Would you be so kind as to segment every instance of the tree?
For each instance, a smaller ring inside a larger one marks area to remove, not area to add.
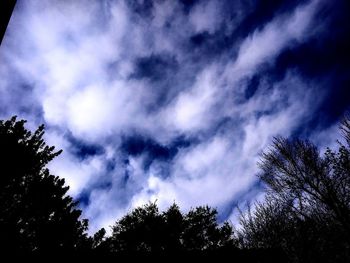
[[[232,227],[226,222],[220,227],[216,220],[217,211],[207,206],[203,207],[198,207],[189,211],[187,214],[183,215],[180,211],[178,206],[174,204],[161,214],[155,203],[150,203],[146,205],[135,209],[115,223],[112,229],[112,236],[105,241],[110,243],[112,252],[128,252],[167,253],[185,251],[197,251],[214,250],[228,246],[233,246],[232,235]]]
[[[346,232],[350,235],[350,191],[349,149],[342,144],[337,153],[329,149],[327,151],[324,158],[321,157],[316,146],[309,142],[299,140],[291,141],[281,138],[276,138],[273,143],[273,148],[268,152],[263,154],[263,159],[260,165],[262,172],[259,177],[267,184],[269,188],[277,197],[285,202],[290,204],[292,209],[302,217],[308,218],[315,215],[316,210],[321,217],[330,217],[342,226]]]
[[[112,252],[160,252],[163,248],[163,234],[164,222],[163,218],[159,212],[157,205],[154,203],[150,203],[144,206],[136,208],[130,213],[126,215],[118,221],[116,223],[112,228],[112,235],[110,239],[111,247]]]
[[[217,215],[217,211],[207,206],[201,206],[194,209],[190,210],[184,218],[184,224],[185,226],[182,237],[183,239],[183,244],[186,250],[195,250],[199,251],[206,250],[214,250],[226,246],[231,245],[232,241],[232,227],[226,222],[220,227],[218,226],[216,217]]]
[[[285,242],[285,238],[291,236],[289,235],[293,230],[293,224],[291,224],[293,220],[289,206],[270,198],[266,198],[264,202],[255,203],[254,212],[249,205],[248,210],[244,215],[241,211],[240,221],[241,229],[242,230],[237,232],[238,238],[243,248],[253,248],[276,249],[281,248]]]
[[[106,230],[103,228],[102,228],[96,232],[93,236],[89,238],[90,244],[88,247],[89,248],[96,253],[103,254],[109,254],[110,252],[110,248],[111,246],[109,242],[111,240],[106,237]]]
[[[257,248],[281,248],[288,255],[292,262],[305,262],[321,260],[327,262],[342,262],[350,259],[350,195],[350,118],[345,118],[340,127],[346,142],[345,145],[339,142],[339,148],[337,152],[328,148],[323,157],[315,145],[308,141],[298,140],[288,140],[281,137],[275,138],[269,150],[263,154],[259,165],[261,169],[259,176],[267,187],[267,192],[265,202],[256,204],[254,213],[250,211],[245,215],[241,215],[241,222],[242,228],[238,235],[242,246]]]
[[[87,239],[85,232],[88,225],[87,220],[78,220],[82,212],[76,208],[77,203],[67,194],[69,188],[65,185],[65,181],[56,176],[52,175],[46,167],[48,163],[61,153],[61,151],[54,151],[54,147],[47,146],[43,138],[45,126],[41,125],[33,134],[24,127],[25,120],[17,121],[14,117],[7,121],[0,121],[0,240],[3,251],[41,252],[54,251],[72,251],[83,247]]]
[[[291,208],[290,204],[287,204],[283,201],[272,197],[268,194],[264,202],[256,203],[253,212],[249,207],[247,213],[241,214],[240,219],[241,229],[236,233],[242,249],[261,249],[268,250],[272,253],[277,253],[287,257],[284,261],[293,262],[302,262],[306,259],[313,262],[318,262],[317,258],[323,257],[319,253],[315,252],[319,250],[319,243],[315,242],[319,238],[320,232],[319,225],[314,224],[312,220],[305,219],[301,220]]]
[[[182,243],[182,234],[184,230],[185,225],[184,221],[184,217],[180,210],[179,206],[174,203],[174,204],[170,206],[168,210],[163,213],[164,223],[164,229],[163,227],[164,232],[163,236],[164,240],[164,249],[167,251],[180,251],[184,249]]]

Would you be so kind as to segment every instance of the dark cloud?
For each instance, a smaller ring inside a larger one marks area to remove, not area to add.
[[[134,156],[138,156],[144,153],[148,154],[155,158],[160,159],[166,159],[164,160],[171,158],[171,156],[173,156],[172,150],[167,147],[163,146],[159,144],[155,141],[149,138],[146,138],[140,135],[134,135],[136,136],[128,137],[123,140],[121,147],[122,150],[129,155]]]
[[[84,209],[90,205],[91,199],[91,189],[82,189],[80,193],[77,195],[76,200],[80,203],[78,204],[81,209]],[[98,184],[97,182],[93,185],[93,189],[96,191],[108,191],[111,189],[112,185],[112,184],[111,180],[108,180],[108,178],[104,178],[104,180],[101,180]]]
[[[275,65],[262,73],[272,77],[277,81],[282,79],[288,69],[293,68],[304,78],[318,83],[318,93],[314,94],[316,101],[321,93],[326,94],[327,99],[322,102],[314,115],[303,123],[301,127],[296,131],[295,136],[307,136],[315,130],[321,130],[332,125],[336,124],[344,113],[349,110],[350,100],[350,94],[349,90],[350,84],[350,48],[350,39],[349,35],[350,29],[350,18],[347,14],[350,9],[350,4],[346,1],[334,1],[332,4],[328,3],[324,5],[316,17],[315,27],[319,27],[317,30],[317,35],[306,42],[293,48],[285,50],[277,57]],[[331,28],[331,30],[324,30],[324,28]]]
[[[71,146],[69,149],[70,152],[78,158],[82,160],[86,158],[92,157],[96,155],[100,155],[104,154],[105,150],[104,149],[100,144],[92,143],[83,140],[74,136],[70,133],[67,133],[65,137],[70,144]]]
[[[130,9],[136,14],[142,17],[143,18],[152,18],[153,16],[153,5],[154,7],[153,1],[143,1],[135,0],[131,0],[126,2]]]
[[[304,4],[310,1],[304,0],[258,0],[254,1],[248,1],[244,7],[247,14],[242,20],[233,33],[237,37],[245,38],[251,32],[257,29],[260,29],[267,23],[277,16],[290,13],[292,10],[301,4]],[[228,13],[233,11],[235,6],[235,1],[225,1],[225,9]]]
[[[156,81],[165,80],[172,76],[177,71],[179,66],[178,62],[174,56],[170,54],[153,54],[150,56],[137,58],[135,61],[135,72],[130,76],[133,78],[144,78],[148,79],[152,81]]]
[[[84,209],[86,207],[90,204],[90,191],[84,190],[82,191],[81,191],[77,197],[78,198],[76,198],[79,203],[80,208]]]
[[[248,100],[253,97],[256,92],[258,88],[260,83],[260,79],[258,75],[255,75],[251,77],[248,82],[247,87],[245,90],[245,92],[244,96],[246,100]]]
[[[200,0],[179,0],[183,6],[184,11],[187,13],[189,12],[194,5],[202,1]],[[202,2],[204,2],[203,0]]]
[[[148,170],[152,163],[153,162],[167,162],[172,160],[180,150],[191,146],[195,140],[189,140],[182,137],[175,138],[171,143],[167,145],[163,145],[151,138],[144,136],[140,134],[126,136],[124,139],[123,138],[120,149],[128,156],[136,157],[139,156],[144,156],[144,169]]]
[[[207,63],[218,57],[219,57],[223,54],[227,54],[232,48],[234,42],[232,36],[225,35],[225,31],[224,29],[211,34],[206,31],[199,33],[190,36],[189,41],[188,50],[193,58],[193,60],[200,61],[203,63]]]

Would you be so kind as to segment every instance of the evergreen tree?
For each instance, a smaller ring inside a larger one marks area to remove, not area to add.
[[[88,225],[87,220],[78,220],[82,212],[76,208],[77,203],[67,194],[68,188],[65,184],[64,180],[51,174],[45,166],[62,152],[56,151],[45,143],[43,138],[44,132],[44,125],[40,126],[33,134],[24,127],[25,120],[17,121],[14,116],[10,121],[0,121],[0,240],[3,251],[41,252],[54,251],[73,251],[81,248],[86,245],[87,239],[85,232]]]

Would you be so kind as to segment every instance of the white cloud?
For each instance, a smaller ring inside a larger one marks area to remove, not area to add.
[[[12,94],[9,86],[12,80],[8,73],[13,70],[33,86],[33,100],[42,110],[44,120],[49,126],[47,137],[48,143],[66,151],[49,166],[53,173],[65,178],[71,187],[70,194],[77,196],[84,189],[90,189],[90,203],[84,209],[84,215],[91,219],[91,232],[108,225],[131,208],[157,199],[161,208],[165,208],[175,201],[185,210],[195,205],[208,204],[214,206],[224,206],[251,189],[256,180],[258,154],[268,145],[274,135],[281,134],[287,137],[313,110],[318,100],[310,101],[313,86],[299,78],[297,72],[290,71],[283,80],[277,83],[267,77],[263,78],[253,97],[246,101],[235,103],[247,87],[244,80],[251,75],[259,73],[260,68],[273,63],[276,56],[285,49],[306,41],[312,34],[313,16],[317,10],[317,0],[299,7],[291,13],[276,17],[261,28],[253,32],[239,44],[233,40],[232,47],[239,50],[236,60],[226,62],[234,50],[230,50],[214,61],[202,62],[188,51],[188,41],[194,34],[206,31],[213,34],[224,20],[221,16],[222,7],[217,1],[209,1],[204,5],[197,4],[187,16],[176,1],[155,2],[152,20],[136,19],[124,1],[112,1],[107,11],[95,1],[64,1],[39,7],[36,1],[26,1],[16,13],[10,25],[10,33],[1,48],[1,57],[7,61],[9,66],[0,63],[0,94]],[[126,156],[119,149],[121,136],[135,133],[140,133],[162,144],[170,144],[175,137],[181,135],[187,138],[195,137],[198,141],[187,147],[179,147],[177,155],[171,160],[164,161],[170,175],[163,175],[156,160],[148,170],[144,170],[145,155],[128,157],[129,164],[124,163]],[[178,62],[179,68],[165,84],[143,79],[130,79],[135,67],[135,59],[159,54],[167,54]],[[81,140],[101,145],[107,152],[81,160],[69,150],[72,146],[64,136],[67,132]],[[111,186],[104,188],[93,188],[99,180],[107,176]],[[170,90],[171,98],[158,98],[159,93],[165,93],[164,89]],[[226,129],[218,127],[228,119],[232,122]],[[106,164],[111,161],[116,167],[107,171]],[[37,116],[23,115],[37,122]],[[152,108],[154,101],[163,105]],[[241,16],[233,21],[240,21]]]
[[[189,19],[191,23],[194,27],[196,33],[200,33],[204,31],[206,31],[212,34],[219,28],[222,17],[220,13],[220,11],[221,7],[220,2],[214,1],[209,1],[205,3],[197,3],[193,8],[190,14]]]
[[[165,116],[161,116],[168,122],[169,126],[184,132],[195,132],[199,129],[210,126],[211,122],[211,109],[216,99],[217,87],[215,81],[217,77],[215,72],[216,70],[214,65],[207,68],[197,76],[196,81],[193,86],[187,89],[179,95],[173,103],[166,109]]]
[[[118,189],[113,188],[109,189],[92,189],[90,196],[91,203],[84,210],[83,216],[89,218],[94,219],[89,222],[89,233],[93,234],[97,231],[102,227],[104,227],[108,234],[111,232],[110,226],[112,226],[117,219],[125,215],[128,210],[126,206],[117,203],[112,200],[115,198],[120,198],[114,194]]]
[[[328,147],[333,150],[337,150],[339,146],[338,141],[338,139],[341,143],[345,143],[340,130],[339,129],[339,124],[337,123],[323,130],[319,130],[313,131],[309,137],[310,137],[310,141],[319,147],[321,154],[325,153]]]
[[[166,208],[175,200],[182,208],[187,209],[193,206],[207,203],[213,206],[221,207],[251,187],[256,183],[257,163],[259,159],[259,155],[269,144],[274,136],[278,135],[289,136],[294,129],[317,107],[317,101],[312,96],[314,89],[292,74],[287,74],[286,78],[272,87],[270,93],[261,91],[254,99],[253,107],[250,102],[240,105],[237,109],[246,120],[238,123],[233,129],[243,129],[242,135],[234,134],[234,130],[227,130],[223,133],[214,134],[210,139],[180,152],[171,163],[172,169],[170,178],[162,179],[162,174],[150,174],[144,189],[133,198],[133,206],[137,206],[148,202],[157,200],[161,208]],[[256,113],[260,110],[273,110],[270,114],[260,116]],[[266,109],[262,107],[261,103],[267,104]]]
[[[274,57],[280,53],[284,49],[298,42],[302,42],[312,35],[312,29],[310,26],[313,17],[317,9],[317,5],[318,1],[315,0],[305,5],[299,7],[290,15],[286,15],[282,17],[277,17],[266,25],[261,30],[257,30],[252,34],[246,38],[240,46],[238,55],[233,67],[230,66],[227,73],[228,77],[238,77],[244,74],[251,74],[255,71],[257,67],[263,63],[273,63]]]

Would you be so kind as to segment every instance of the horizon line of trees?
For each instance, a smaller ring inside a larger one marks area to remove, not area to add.
[[[63,179],[51,174],[46,165],[61,153],[45,143],[43,136],[45,131],[43,124],[33,133],[26,129],[24,120],[17,120],[15,116],[8,120],[0,121],[0,249],[5,252],[41,253],[52,252],[89,252],[105,254],[131,254],[138,253],[153,254],[189,252],[205,253],[210,252],[229,253],[236,256],[244,250],[247,256],[258,255],[262,251],[270,251],[269,259],[282,255],[286,262],[350,262],[350,119],[347,115],[339,126],[345,143],[338,142],[339,147],[336,151],[329,148],[321,155],[317,147],[309,141],[296,139],[292,140],[281,137],[276,137],[269,148],[261,155],[259,179],[266,185],[265,200],[257,203],[239,216],[240,227],[236,228],[227,222],[220,225],[217,221],[217,210],[208,206],[199,206],[183,214],[175,203],[165,211],[160,211],[155,203],[150,203],[133,210],[113,224],[111,236],[107,236],[104,227],[91,236],[87,234],[89,220],[81,219],[81,212],[76,201],[66,193],[69,188]]]

